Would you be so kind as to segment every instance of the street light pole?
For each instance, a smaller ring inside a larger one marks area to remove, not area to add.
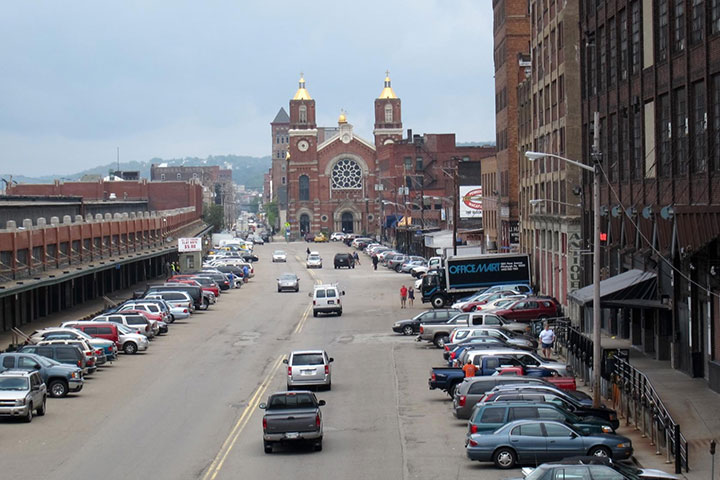
[[[593,360],[592,364],[593,372],[592,378],[593,390],[593,406],[598,409],[601,404],[600,386],[601,380],[601,335],[600,320],[601,316],[600,297],[600,193],[599,182],[600,178],[599,161],[600,157],[599,146],[599,114],[595,113],[595,137],[592,157],[593,161],[593,167],[555,154],[539,152],[525,152],[525,156],[531,161],[546,157],[556,158],[570,164],[591,172],[593,176],[593,205],[594,209],[593,224],[593,240],[594,244],[593,253],[593,330],[592,334],[593,344]]]

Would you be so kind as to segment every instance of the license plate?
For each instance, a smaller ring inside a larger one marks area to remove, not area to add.
[[[334,304],[335,303],[334,300],[330,300],[329,299],[328,304]]]
[[[306,376],[313,375],[315,372],[315,370],[301,370],[301,375]]]
[[[290,439],[296,439],[299,437],[299,433],[295,432],[285,433],[285,438]]]

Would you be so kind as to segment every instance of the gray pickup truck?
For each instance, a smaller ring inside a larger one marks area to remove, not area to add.
[[[473,326],[494,326],[503,328],[519,334],[526,334],[529,329],[529,325],[524,323],[515,322],[511,322],[497,315],[489,313],[460,313],[452,317],[448,322],[439,324],[420,324],[420,334],[416,339],[418,342],[424,340],[432,343],[438,348],[443,348],[446,339],[455,328]]]
[[[64,397],[70,392],[78,392],[82,390],[83,386],[82,370],[77,367],[62,364],[52,359],[33,354],[23,353],[4,353],[0,355],[0,372],[8,370],[19,370],[32,371],[37,370],[40,374],[42,379],[47,386],[47,391],[51,397]]]
[[[322,451],[323,429],[323,422],[320,407],[325,405],[325,401],[317,399],[314,393],[307,391],[287,391],[273,393],[268,399],[267,403],[262,403],[258,406],[265,411],[262,422],[263,426],[263,440],[265,453],[273,453],[273,444],[287,442],[312,442],[316,451]]]

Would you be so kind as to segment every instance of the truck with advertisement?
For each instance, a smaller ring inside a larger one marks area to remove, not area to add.
[[[434,308],[441,308],[454,303],[457,299],[496,285],[524,283],[530,284],[530,262],[528,254],[484,254],[468,256],[448,256],[434,268],[428,271],[422,282],[421,291],[423,303],[431,303]]]

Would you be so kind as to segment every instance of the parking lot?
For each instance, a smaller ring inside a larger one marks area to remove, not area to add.
[[[297,477],[338,478],[503,478],[520,475],[518,470],[498,471],[490,464],[471,463],[465,456],[464,441],[465,423],[453,418],[448,395],[427,389],[430,367],[441,364],[441,350],[391,332],[392,323],[424,310],[418,299],[410,309],[400,310],[399,286],[412,284],[412,277],[382,268],[374,271],[368,258],[361,253],[361,265],[352,270],[332,268],[333,253],[351,251],[341,243],[312,244],[324,259],[324,269],[305,269],[305,243],[275,243],[256,247],[255,277],[240,289],[227,291],[211,309],[170,325],[170,333],[154,340],[148,352],[122,356],[87,380],[82,392],[48,402],[48,413],[27,425],[13,419],[0,419],[1,469],[5,478],[70,478],[85,473],[106,478],[279,478]],[[269,456],[262,451],[261,411],[256,407],[270,392],[285,389],[285,376],[281,358],[293,349],[324,348],[334,357],[332,391],[317,394],[328,403],[324,409],[325,439],[323,452],[293,447],[281,448]],[[343,315],[313,317],[309,308],[312,283],[339,283],[345,291]],[[300,278],[300,292],[276,292],[276,277],[283,272],[295,272]],[[288,251],[288,263],[271,263],[271,251],[279,248]]]

